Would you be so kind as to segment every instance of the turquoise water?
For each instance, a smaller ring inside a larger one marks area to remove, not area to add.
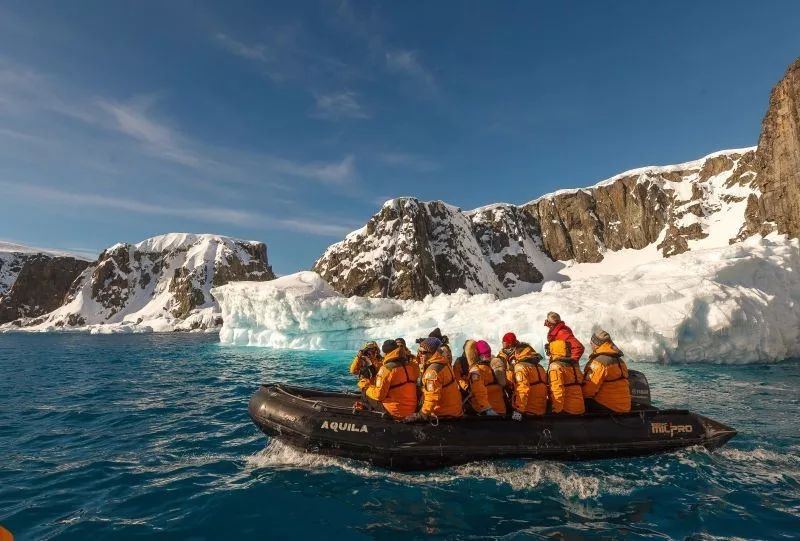
[[[741,433],[728,447],[712,455],[699,448],[659,457],[568,464],[512,462],[480,463],[424,474],[394,474],[355,463],[301,454],[276,442],[268,443],[247,418],[246,405],[258,382],[277,380],[333,388],[348,386],[348,353],[306,353],[222,347],[212,335],[120,335],[116,336],[0,334],[0,522],[20,539],[307,539],[406,539],[426,537],[477,538],[505,536],[515,539],[712,539],[717,538],[798,539],[800,525],[800,363],[789,362],[773,366],[672,366],[640,364],[651,380],[655,399],[662,406],[688,407],[736,427]]]

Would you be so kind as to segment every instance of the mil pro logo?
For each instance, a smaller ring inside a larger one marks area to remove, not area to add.
[[[669,434],[670,437],[674,437],[675,433],[682,434],[689,434],[693,432],[693,427],[691,424],[681,425],[674,425],[670,423],[652,422],[650,424],[652,434]]]
[[[368,433],[367,425],[362,425],[359,427],[353,423],[333,422],[323,421],[321,428],[324,429],[331,430],[335,432],[341,431],[356,432],[361,432]]]

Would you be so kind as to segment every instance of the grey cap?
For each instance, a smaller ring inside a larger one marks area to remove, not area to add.
[[[607,342],[612,342],[611,337],[609,333],[602,329],[598,329],[591,337],[591,343],[597,346]]]

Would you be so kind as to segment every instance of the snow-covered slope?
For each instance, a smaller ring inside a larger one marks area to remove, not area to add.
[[[225,284],[233,280],[269,280],[275,277],[267,262],[266,246],[259,242],[238,240],[218,235],[174,233],[151,238],[136,244],[118,243],[108,248],[75,281],[63,305],[42,317],[16,322],[31,330],[52,330],[70,328],[91,329],[98,332],[187,330],[214,328],[221,323],[217,305],[209,293],[212,286]]]
[[[83,257],[65,252],[41,249],[8,242],[0,241],[0,324],[22,317],[35,317],[46,313],[60,305],[71,283],[89,263]]]
[[[212,293],[219,301],[224,322],[220,335],[222,343],[295,348],[353,349],[366,339],[383,339],[402,336],[411,341],[438,326],[457,344],[470,337],[487,339],[496,348],[503,333],[510,330],[540,348],[546,333],[542,323],[548,310],[557,310],[585,343],[597,327],[607,329],[631,359],[657,361],[709,361],[725,363],[780,360],[800,356],[800,242],[775,236],[764,239],[753,237],[744,242],[720,248],[702,248],[671,257],[609,271],[606,263],[581,263],[568,269],[574,279],[564,282],[548,282],[543,290],[499,301],[491,294],[470,295],[463,291],[450,295],[441,295],[418,301],[355,297],[345,298],[334,291],[314,272],[304,272],[267,283],[240,282],[213,289]]]
[[[671,166],[641,168],[623,173],[588,188],[555,192],[523,205],[495,204],[466,212],[440,201],[423,202],[411,197],[391,200],[360,229],[328,248],[312,268],[342,294],[419,300],[429,294],[450,293],[463,289],[470,293],[490,293],[501,298],[537,291],[545,280],[559,280],[558,269],[575,263],[600,262],[610,253],[627,249],[646,250],[654,257],[668,257],[693,249],[725,246],[737,238],[744,224],[748,198],[761,193],[753,185],[753,148],[718,152],[694,161]]]

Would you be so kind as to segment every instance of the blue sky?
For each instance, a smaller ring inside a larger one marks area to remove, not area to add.
[[[800,2],[377,2],[355,1],[291,2],[51,2],[0,1],[0,238],[33,245],[95,253],[118,241],[134,242],[169,231],[210,232],[266,241],[275,271],[285,273],[309,267],[328,245],[364,223],[387,198],[405,195],[444,200],[467,209],[497,201],[521,203],[558,188],[585,186],[632,167],[687,161],[719,149],[755,145],[771,88],[800,52]]]

